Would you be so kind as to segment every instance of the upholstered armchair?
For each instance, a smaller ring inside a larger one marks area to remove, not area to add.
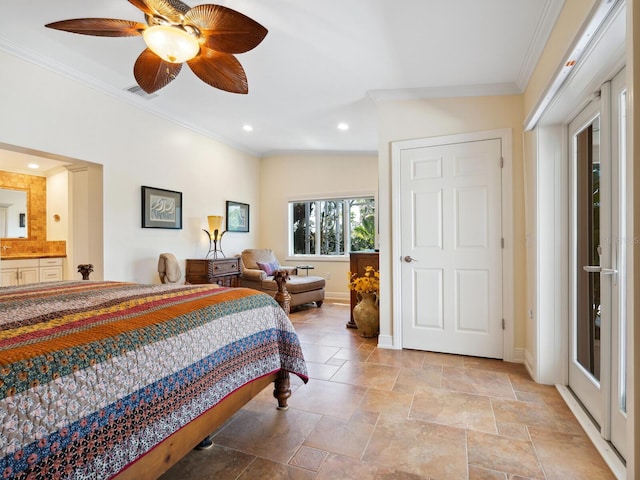
[[[303,304],[315,302],[318,307],[323,304],[325,292],[325,279],[317,276],[297,275],[297,269],[293,267],[281,266],[271,249],[246,249],[241,253],[240,267],[241,271],[240,280],[241,286],[259,290],[274,296],[277,291],[277,285],[273,278],[273,273],[277,270],[287,270],[290,276],[285,285],[291,297],[290,307],[295,307]]]

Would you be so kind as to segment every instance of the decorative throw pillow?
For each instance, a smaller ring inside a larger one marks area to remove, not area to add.
[[[268,275],[266,276],[272,276],[280,267],[279,263],[276,261],[267,263],[260,262],[256,262],[258,267],[262,270]]]

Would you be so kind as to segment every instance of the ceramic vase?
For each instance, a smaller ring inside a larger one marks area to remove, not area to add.
[[[359,332],[359,335],[363,337],[374,337],[378,335],[379,331],[379,316],[378,299],[376,293],[362,293],[358,292],[356,295],[358,302],[353,310],[353,317]]]

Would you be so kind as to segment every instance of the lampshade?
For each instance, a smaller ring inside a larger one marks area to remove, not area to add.
[[[167,62],[176,63],[182,63],[193,58],[198,54],[200,47],[197,39],[186,31],[177,27],[166,25],[157,25],[146,28],[142,34],[144,40],[147,45],[154,53]]]
[[[208,216],[209,231],[213,239],[217,240],[220,236],[222,227],[223,216]],[[214,235],[216,235],[216,231],[218,232],[216,238],[213,238]]]

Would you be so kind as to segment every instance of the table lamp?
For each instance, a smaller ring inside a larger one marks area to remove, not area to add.
[[[222,231],[222,226],[223,216],[207,216],[208,220],[209,230],[203,229],[209,240],[209,250],[205,258],[209,258],[211,254],[213,259],[218,258],[218,251],[224,258],[225,256],[221,248],[221,243],[222,237],[226,231]]]

